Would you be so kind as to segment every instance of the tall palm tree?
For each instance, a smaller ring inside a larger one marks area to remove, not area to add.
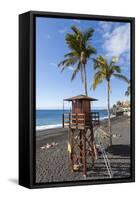
[[[93,83],[93,88],[94,90],[97,86],[99,84],[103,82],[103,80],[105,80],[107,84],[107,98],[108,106],[107,104],[108,110],[108,125],[110,137],[110,145],[112,145],[112,139],[111,128],[110,111],[110,82],[112,77],[118,78],[123,80],[126,81],[127,81],[127,78],[123,75],[121,74],[121,70],[120,66],[116,65],[116,61],[114,56],[110,62],[107,61],[107,59],[100,55],[96,59],[92,59],[94,60],[94,68],[96,72],[95,73]]]
[[[96,53],[96,49],[92,46],[90,42],[92,38],[94,30],[91,28],[88,29],[84,31],[82,31],[78,28],[76,26],[72,26],[71,28],[73,33],[67,33],[65,37],[65,39],[69,49],[71,50],[70,52],[64,55],[64,60],[60,62],[58,66],[61,67],[62,71],[66,68],[71,66],[75,66],[75,67],[72,74],[71,80],[74,80],[76,76],[76,75],[79,71],[81,74],[81,79],[84,85],[85,96],[86,95],[88,95],[87,84],[86,70],[86,66],[88,59],[90,59],[92,55]]]

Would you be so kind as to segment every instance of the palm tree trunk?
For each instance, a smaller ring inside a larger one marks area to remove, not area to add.
[[[112,146],[112,140],[111,127],[110,113],[110,80],[108,80],[107,83],[108,97],[108,124],[110,139],[110,146]]]
[[[80,73],[81,71],[81,77],[82,83],[84,83],[83,76],[83,67],[81,63]]]
[[[86,71],[86,64],[84,64],[84,83],[85,95],[88,96],[87,88],[87,84]]]

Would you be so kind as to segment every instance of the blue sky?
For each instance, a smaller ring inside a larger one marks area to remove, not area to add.
[[[84,91],[80,76],[80,73],[78,73],[76,79],[71,82],[71,76],[73,68],[72,66],[62,72],[58,66],[59,62],[64,59],[64,54],[68,53],[71,50],[69,50],[65,41],[65,35],[67,32],[71,32],[71,26],[75,25],[81,29],[84,30],[91,27],[95,30],[91,43],[97,50],[97,54],[92,57],[94,57],[100,54],[110,59],[115,55],[118,59],[118,65],[120,65],[122,69],[122,73],[130,79],[130,24],[128,23],[113,22],[99,21],[85,20],[67,19],[58,19],[41,17],[37,17],[36,20],[36,109],[58,109],[62,108],[63,99],[69,97],[78,95],[84,93]],[[106,82],[104,82],[98,86],[97,86],[96,90],[90,89],[93,79],[94,72],[93,67],[93,62],[91,59],[87,64],[87,69],[88,92],[89,96],[99,99],[94,103],[94,107],[107,107],[107,95]],[[116,101],[120,100],[124,100],[129,99],[124,94],[127,87],[126,83],[120,80],[113,78],[111,81],[111,105],[113,105]],[[68,104],[64,105],[68,107]]]

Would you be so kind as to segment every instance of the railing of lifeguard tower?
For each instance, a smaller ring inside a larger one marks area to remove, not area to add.
[[[63,128],[71,128],[69,127],[76,128],[85,128],[86,125],[87,127],[87,123],[90,125],[91,124],[93,126],[99,125],[100,123],[100,121],[99,112],[91,112],[90,115],[90,122],[87,122],[86,122],[86,118],[84,113],[73,114],[71,113],[63,113],[62,120]]]

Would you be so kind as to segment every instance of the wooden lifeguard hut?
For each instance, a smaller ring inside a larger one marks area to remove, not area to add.
[[[94,161],[96,156],[96,151],[94,142],[93,129],[94,126],[99,124],[99,113],[97,112],[92,112],[91,109],[91,103],[92,101],[96,101],[98,100],[84,95],[79,95],[77,96],[65,99],[64,100],[72,103],[72,108],[70,112],[68,113],[63,113],[63,126],[64,128],[68,128],[68,149],[70,157],[72,171],[78,171],[82,170],[85,177],[87,174],[87,158],[91,156],[92,165],[94,165]]]

